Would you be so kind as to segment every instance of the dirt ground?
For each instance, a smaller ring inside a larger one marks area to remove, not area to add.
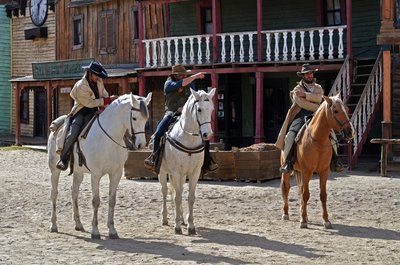
[[[118,190],[115,223],[121,240],[110,240],[107,236],[108,180],[105,176],[101,182],[101,204],[99,216],[100,240],[92,240],[89,232],[78,232],[74,230],[70,187],[73,179],[65,173],[60,176],[58,204],[58,233],[50,233],[50,177],[44,152],[28,150],[5,151],[0,149],[0,264],[195,264],[400,264],[400,174],[394,174],[392,178],[381,178],[377,172],[358,171],[333,174],[328,181],[328,207],[333,229],[327,230],[322,226],[317,177],[310,184],[311,196],[308,207],[310,224],[308,229],[299,229],[297,186],[293,183],[290,195],[290,221],[281,221],[281,209],[280,180],[275,180],[259,183],[201,181],[197,188],[194,218],[197,231],[197,236],[188,236],[185,229],[183,235],[175,235],[173,231],[173,206],[169,203],[169,226],[161,226],[161,196],[159,182],[147,180],[128,180],[123,177]],[[80,201],[81,219],[86,230],[90,232],[92,214],[90,180],[86,177],[81,187]]]

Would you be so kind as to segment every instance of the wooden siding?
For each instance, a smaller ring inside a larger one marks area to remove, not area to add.
[[[5,6],[0,4],[0,59],[1,57],[0,64],[0,134],[9,134],[10,132],[11,98],[11,87],[9,81],[11,74],[11,59],[10,55],[11,51],[11,42],[10,21],[8,17],[6,17]]]
[[[126,64],[138,64],[139,60],[139,54],[138,43],[133,41],[133,9],[135,1],[126,0],[114,1],[71,8],[69,6],[70,0],[61,0],[57,2],[56,9],[57,16],[56,20],[57,40],[57,60],[88,58],[95,58],[105,65]],[[98,49],[98,13],[108,10],[116,10],[116,52],[113,54],[100,55]],[[145,30],[146,38],[153,38],[164,37],[164,25],[162,4],[144,4],[146,29]],[[83,48],[72,50],[73,33],[72,24],[72,18],[77,15],[83,15]]]
[[[14,78],[32,75],[32,62],[40,62],[55,61],[55,13],[49,10],[47,19],[43,27],[47,27],[48,33],[47,38],[39,38],[31,40],[25,40],[25,35],[24,30],[36,27],[32,23],[29,14],[29,7],[27,7],[26,12],[27,16],[13,17],[12,20],[12,55],[11,53],[12,63],[11,76]],[[29,124],[21,124],[21,135],[29,136],[33,136],[34,116],[34,95],[33,91],[30,91],[29,96]],[[12,132],[15,132],[15,91],[13,88],[12,95]]]

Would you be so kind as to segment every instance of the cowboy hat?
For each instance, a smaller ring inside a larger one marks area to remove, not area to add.
[[[311,72],[313,73],[319,70],[317,69],[311,69],[311,68],[309,64],[303,64],[300,72],[297,72],[297,74],[300,78],[301,77],[306,73],[310,73]]]
[[[108,77],[108,73],[106,71],[100,63],[96,61],[92,61],[88,66],[83,66],[82,68],[95,74],[101,78],[105,78]]]
[[[171,74],[180,75],[186,75],[192,71],[190,70],[186,70],[184,66],[182,65],[175,65],[172,67],[172,71]]]

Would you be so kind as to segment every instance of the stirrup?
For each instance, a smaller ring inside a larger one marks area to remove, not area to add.
[[[64,163],[61,159],[57,162],[56,167],[56,168],[63,171],[67,170],[68,166],[68,162]]]
[[[151,171],[155,171],[156,170],[156,166],[154,161],[153,160],[153,155],[152,153],[149,157],[144,160],[144,164],[145,168]]]
[[[279,171],[282,173],[291,173],[293,171],[293,167],[291,163],[287,163],[287,161],[285,164],[280,167]]]

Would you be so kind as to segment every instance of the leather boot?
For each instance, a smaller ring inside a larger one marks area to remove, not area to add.
[[[343,165],[338,156],[335,152],[333,152],[330,166],[330,170],[333,172],[342,172],[344,168],[343,169]]]
[[[75,141],[78,136],[80,132],[81,127],[78,122],[73,122],[70,127],[70,130],[66,138],[64,146],[60,156],[60,160],[57,162],[56,167],[61,170],[64,171],[68,168],[68,163],[70,159],[71,151],[75,142]]]
[[[296,134],[295,132],[289,131],[285,137],[285,143],[283,153],[285,159],[285,163],[279,169],[281,173],[290,173],[293,171],[294,149],[293,147]]]
[[[204,154],[204,161],[202,167],[203,176],[211,172],[216,171],[219,167],[218,165],[211,156],[210,153],[210,143],[209,141],[205,141]]]
[[[144,160],[144,166],[149,170],[154,172],[156,170],[155,155],[152,153],[149,157]]]

